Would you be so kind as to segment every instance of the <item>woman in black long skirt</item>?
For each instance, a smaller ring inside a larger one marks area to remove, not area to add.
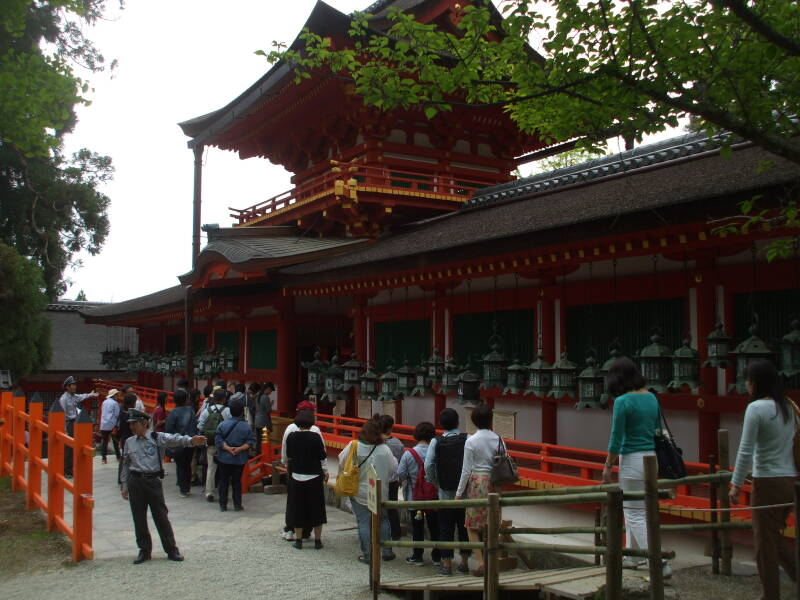
[[[322,438],[318,432],[309,431],[314,423],[314,415],[313,411],[299,411],[294,422],[299,429],[289,434],[286,440],[286,455],[289,461],[289,470],[292,476],[288,486],[286,517],[288,526],[295,530],[294,548],[302,549],[302,529],[314,529],[315,549],[322,549],[321,534],[322,525],[327,522],[326,515],[324,486],[328,479],[327,464],[327,456]]]

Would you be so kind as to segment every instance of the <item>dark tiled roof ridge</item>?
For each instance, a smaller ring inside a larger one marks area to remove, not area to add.
[[[63,312],[77,311],[86,308],[92,308],[98,306],[103,306],[110,303],[105,302],[83,301],[63,299],[53,303],[51,303],[46,306],[46,311],[65,311]]]
[[[377,0],[368,6],[363,12],[371,14],[376,14],[389,6],[397,0]]]
[[[598,179],[607,176],[647,166],[663,163],[718,148],[729,138],[730,134],[721,134],[710,137],[702,133],[687,133],[618,153],[601,157],[585,162],[486,188],[482,192],[471,198],[463,205],[462,209],[468,209],[536,192],[550,190],[567,185]]]

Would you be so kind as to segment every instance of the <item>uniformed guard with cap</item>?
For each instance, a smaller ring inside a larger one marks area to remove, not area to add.
[[[162,485],[163,471],[161,449],[168,447],[179,447],[200,446],[206,443],[205,436],[188,436],[147,431],[150,418],[147,413],[131,408],[128,412],[128,419],[133,435],[126,441],[123,453],[121,477],[122,497],[130,502],[139,553],[133,564],[140,564],[151,559],[152,541],[147,522],[147,510],[149,506],[165,552],[170,560],[182,561],[183,557],[176,545],[164,498]]]

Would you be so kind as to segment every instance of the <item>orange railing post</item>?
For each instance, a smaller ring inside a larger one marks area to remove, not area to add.
[[[12,424],[13,444],[12,453],[13,457],[12,476],[12,491],[18,491],[25,489],[25,421],[24,417],[25,411],[25,396],[16,395],[20,392],[15,392],[12,402]]]
[[[35,392],[30,402],[29,413],[28,477],[26,505],[28,510],[34,510],[37,506],[35,499],[36,496],[41,494],[41,475],[42,471],[39,461],[42,457],[42,447],[43,433],[38,423],[43,420],[44,412],[43,398]]]
[[[11,454],[10,446],[11,422],[10,405],[12,396],[10,391],[2,391],[0,394],[0,477],[10,476]]]
[[[60,403],[56,401],[50,410],[48,417],[48,464],[47,468],[48,480],[47,525],[48,531],[58,531],[56,518],[63,518],[64,501],[63,496],[63,488],[58,477],[64,473],[64,443],[57,434],[65,432],[65,415]]]
[[[81,411],[74,428],[73,449],[74,472],[73,493],[73,522],[72,557],[74,561],[93,558],[92,541],[93,511],[93,460],[95,453],[93,445],[93,420],[89,411]]]

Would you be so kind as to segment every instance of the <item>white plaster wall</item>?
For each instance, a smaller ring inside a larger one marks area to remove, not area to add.
[[[611,409],[585,409],[578,411],[570,404],[557,404],[557,441],[559,445],[595,450],[605,451],[608,446],[611,424]]]
[[[514,398],[498,397],[495,402],[495,409],[516,412],[516,430],[515,439],[522,441],[533,442],[541,442],[541,403],[536,401]]]
[[[685,461],[694,462],[699,462],[699,420],[696,413],[685,411],[676,411],[666,410],[664,413],[672,433],[677,444],[683,451],[683,457]]]

